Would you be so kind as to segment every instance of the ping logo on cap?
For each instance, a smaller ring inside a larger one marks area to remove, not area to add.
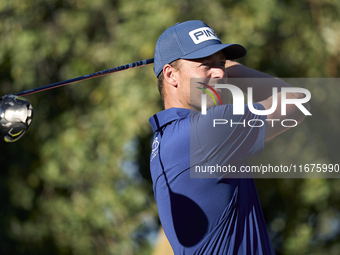
[[[197,44],[201,43],[208,40],[216,40],[220,41],[213,30],[209,27],[203,27],[196,29],[189,32],[189,34],[194,43]]]

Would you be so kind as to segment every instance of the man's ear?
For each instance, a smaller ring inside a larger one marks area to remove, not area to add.
[[[166,64],[163,68],[163,75],[165,80],[171,85],[175,87],[177,87],[178,83],[177,82],[176,70],[171,66],[168,64]]]

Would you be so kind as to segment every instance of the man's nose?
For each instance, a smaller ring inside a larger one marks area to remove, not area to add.
[[[226,75],[226,71],[224,67],[217,66],[219,67],[214,67],[211,69],[212,73],[211,78],[220,79],[228,77]]]

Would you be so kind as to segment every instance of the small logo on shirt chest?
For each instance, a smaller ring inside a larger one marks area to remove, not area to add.
[[[151,160],[152,162],[153,158],[155,158],[158,152],[159,144],[158,137],[156,137],[153,142],[152,147]]]

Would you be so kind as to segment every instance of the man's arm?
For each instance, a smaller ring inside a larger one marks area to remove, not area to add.
[[[240,80],[235,79],[236,85],[245,93],[247,93],[247,88],[252,86],[253,90],[253,99],[256,103],[267,99],[272,96],[272,88],[274,87],[278,88],[278,92],[280,92],[282,87],[292,87],[283,81],[265,73],[252,69],[233,61],[227,60],[226,63],[226,70],[228,78],[251,78],[249,79],[238,79]]]
[[[226,63],[226,69],[228,78],[252,78],[250,79],[235,79],[235,85],[239,87],[246,94],[248,86],[253,88],[253,100],[263,105],[266,110],[271,108],[273,103],[272,96],[272,88],[275,87],[278,89],[277,106],[276,110],[272,113],[267,115],[267,119],[279,120],[274,122],[268,121],[266,123],[266,141],[289,129],[289,127],[285,127],[281,125],[281,121],[285,119],[293,119],[300,123],[302,122],[305,116],[297,106],[289,103],[286,107],[286,115],[281,115],[281,89],[284,87],[291,87],[290,85],[281,80],[267,74],[246,67],[236,62],[227,60]],[[304,94],[300,93],[286,93],[286,99],[299,99],[304,98]],[[308,103],[302,104],[309,112],[310,108]]]

